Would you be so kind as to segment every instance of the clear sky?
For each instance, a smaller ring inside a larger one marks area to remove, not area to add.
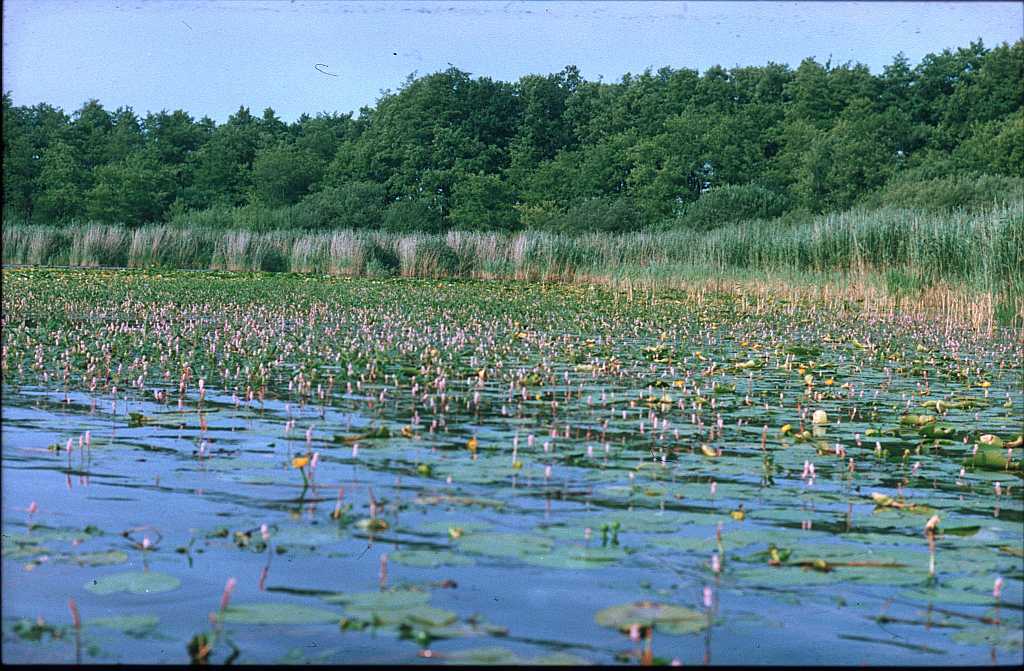
[[[93,97],[110,109],[129,104],[138,113],[182,108],[197,118],[207,114],[220,123],[244,103],[256,114],[269,105],[287,122],[304,112],[349,112],[374,103],[384,89],[397,89],[409,73],[428,74],[452,65],[471,73],[513,82],[524,74],[556,72],[575,63],[587,79],[617,80],[625,73],[666,66],[704,70],[711,66],[762,65],[770,61],[796,66],[804,57],[861,62],[877,73],[901,50],[915,64],[924,54],[964,46],[981,36],[988,47],[1022,38],[1023,3],[663,2],[339,2],[219,0],[4,0],[3,5],[3,91],[10,91],[17,106],[48,102],[71,112]]]

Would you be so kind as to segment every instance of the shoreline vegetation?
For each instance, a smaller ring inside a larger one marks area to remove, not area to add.
[[[244,106],[222,123],[180,110],[138,113],[125,105],[112,111],[93,99],[71,114],[47,104],[15,105],[10,91],[3,94],[3,264],[28,265],[265,271],[358,276],[447,277],[600,283],[644,289],[745,285],[788,291],[829,291],[893,309],[943,316],[949,309],[971,323],[1021,326],[1024,317],[1024,40],[987,47],[980,41],[926,55],[914,65],[901,53],[876,74],[863,64],[803,61],[795,68],[781,64],[698,70],[666,67],[607,81],[588,81],[575,66],[504,82],[452,68],[409,79],[356,114],[323,113],[285,122],[269,107],[258,116]]]
[[[693,295],[708,291],[738,293],[751,300],[781,292],[792,297],[856,303],[860,311],[873,314],[900,312],[959,323],[990,331],[998,325],[1024,327],[1024,201],[1018,199],[983,211],[934,212],[894,207],[819,215],[803,222],[749,221],[700,232],[681,230],[654,232],[566,234],[531,231],[515,233],[451,231],[441,234],[397,233],[369,230],[332,231],[212,229],[189,226],[146,226],[134,228],[85,222],[57,227],[19,223],[3,225],[3,265],[62,266],[282,272],[348,276],[493,279],[606,284],[629,293],[674,289]]]

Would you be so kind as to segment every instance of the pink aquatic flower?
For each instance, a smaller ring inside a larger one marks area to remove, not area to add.
[[[705,586],[703,589],[703,603],[706,608],[710,609],[713,604],[713,589],[709,586]]]
[[[68,601],[69,610],[70,610],[72,618],[72,622],[75,629],[80,629],[81,625],[81,621],[79,612],[75,601],[72,597]]]
[[[262,523],[260,527],[260,531],[262,539],[265,543],[269,541],[270,537],[269,527],[266,523]]]
[[[717,553],[713,553],[711,559],[711,567],[713,572],[717,574],[721,572],[721,561],[719,556]]]
[[[630,640],[634,642],[640,641],[640,625],[636,623],[630,625],[629,634]]]
[[[220,610],[223,611],[227,608],[231,595],[237,584],[235,577],[230,577],[227,581],[223,592],[220,604]]]
[[[1004,582],[1002,577],[997,577],[994,583],[993,590],[992,594],[994,599],[1000,599],[1003,586]]]

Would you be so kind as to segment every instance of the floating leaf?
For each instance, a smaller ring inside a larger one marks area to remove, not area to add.
[[[118,550],[111,550],[113,551],[83,553],[73,556],[74,561],[83,566],[97,566],[121,564],[127,562],[129,557],[125,552]]]
[[[126,572],[103,576],[89,581],[84,585],[85,589],[96,594],[105,595],[123,592],[134,594],[144,594],[159,593],[177,589],[181,583],[178,578],[165,574],[150,572]]]
[[[94,619],[84,622],[85,626],[96,626],[116,630],[134,638],[142,638],[154,633],[159,623],[159,617],[146,615],[128,615]]]
[[[547,554],[553,549],[554,543],[551,539],[541,536],[512,533],[480,533],[467,535],[459,539],[458,546],[461,551],[476,554],[495,557],[526,557]]]
[[[708,627],[707,615],[688,608],[648,601],[640,601],[633,603],[610,607],[600,611],[594,616],[597,624],[627,632],[636,624],[642,627],[654,626],[657,630],[674,634],[685,634],[697,632]]]
[[[445,550],[421,550],[417,549],[393,552],[389,554],[389,559],[399,564],[416,567],[436,568],[442,566],[466,566],[474,564],[473,560]]]
[[[329,610],[290,603],[251,603],[231,605],[225,612],[225,622],[240,624],[269,625],[304,625],[337,623],[340,619],[340,614]]]
[[[389,590],[391,591],[371,592],[343,593],[325,597],[324,600],[330,603],[342,603],[350,610],[376,611],[389,610],[404,610],[427,604],[429,600],[429,593],[410,590]]]

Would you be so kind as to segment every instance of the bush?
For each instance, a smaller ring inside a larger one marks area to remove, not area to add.
[[[364,254],[365,270],[365,275],[373,277],[384,277],[397,275],[400,268],[400,260],[397,254],[389,248],[385,247],[378,242],[371,242],[368,246]]]
[[[375,228],[379,226],[384,215],[386,192],[382,185],[368,182],[355,182],[336,187],[330,187],[305,197],[296,207],[300,214],[299,218],[303,223],[302,227],[308,229],[332,229],[347,228],[356,229]]]
[[[697,200],[684,206],[676,217],[670,223],[670,228],[686,228],[694,230],[708,230],[722,225],[746,220],[771,219],[782,215],[788,208],[788,201],[784,196],[758,185],[748,184],[744,185],[727,185],[715,188],[705,193]]]
[[[629,198],[599,197],[581,201],[570,207],[566,213],[560,217],[560,229],[566,233],[582,233],[595,231],[610,232],[627,232],[639,230],[643,227],[643,215]]]
[[[464,270],[462,261],[457,253],[442,239],[431,237],[420,240],[416,246],[414,271],[416,276],[457,276],[462,274]]]
[[[398,233],[407,233],[420,232],[433,233],[442,232],[444,228],[440,215],[430,203],[423,199],[403,199],[390,204],[384,212],[381,228],[387,232]]]
[[[882,188],[863,198],[863,204],[869,207],[881,207],[890,206],[920,209],[932,212],[948,212],[958,208],[977,213],[990,209],[994,206],[1024,199],[1024,178],[998,175],[962,175],[926,178],[919,178],[920,173],[916,170],[892,181]]]

